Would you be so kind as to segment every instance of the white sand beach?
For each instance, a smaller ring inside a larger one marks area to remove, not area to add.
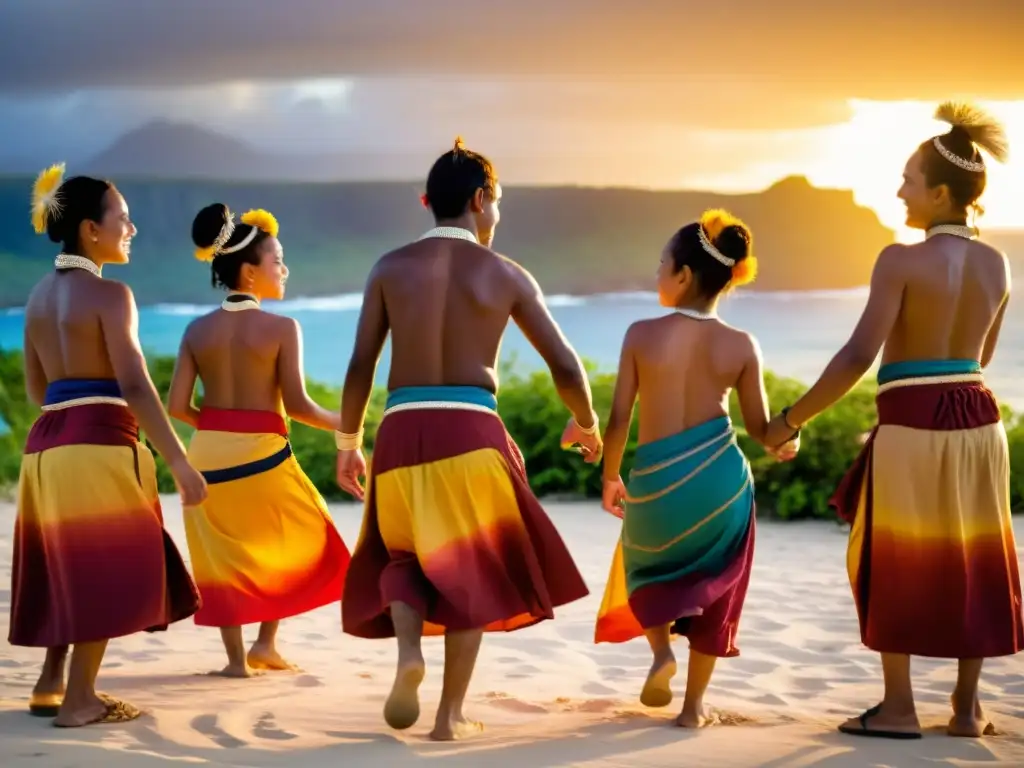
[[[754,570],[739,639],[742,656],[720,661],[707,702],[725,715],[725,724],[693,733],[670,725],[682,702],[683,674],[676,679],[677,700],[666,710],[644,710],[637,698],[651,658],[643,639],[622,645],[593,645],[593,625],[619,524],[593,503],[549,503],[547,507],[580,566],[593,594],[559,611],[557,619],[520,632],[486,636],[466,713],[485,722],[486,731],[474,740],[448,745],[427,740],[440,687],[442,644],[438,639],[424,641],[429,666],[421,721],[401,734],[386,727],[380,713],[390,685],[395,655],[394,641],[364,641],[341,634],[338,604],[282,623],[282,651],[305,671],[232,681],[199,674],[224,665],[218,632],[183,622],[160,634],[140,634],[111,642],[100,678],[100,688],[146,709],[148,714],[134,723],[61,730],[27,712],[27,701],[43,651],[0,645],[0,765],[4,768],[165,768],[169,766],[280,766],[314,768],[423,765],[545,768],[552,766],[833,768],[875,766],[1024,766],[1024,657],[990,661],[983,675],[983,700],[1000,734],[981,740],[952,739],[943,734],[956,669],[954,663],[914,660],[914,677],[925,739],[905,742],[848,737],[835,732],[836,724],[878,702],[881,690],[878,659],[860,645],[857,622],[845,573],[845,530],[831,523],[759,524]],[[0,630],[7,637],[14,506],[0,505]],[[343,504],[332,510],[349,547],[356,545],[360,508]],[[180,504],[170,496],[163,501],[169,529],[185,554]],[[1024,542],[1024,521],[1017,521],[1018,542]]]

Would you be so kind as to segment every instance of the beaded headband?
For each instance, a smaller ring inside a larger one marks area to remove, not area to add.
[[[933,142],[934,146],[941,156],[951,163],[964,170],[977,173],[981,173],[985,171],[985,166],[983,162],[977,162],[965,159],[947,149],[941,142],[939,137],[934,137]]]

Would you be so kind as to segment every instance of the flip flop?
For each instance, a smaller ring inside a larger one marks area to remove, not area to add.
[[[917,740],[922,738],[922,734],[918,732],[910,732],[873,729],[868,727],[868,720],[878,715],[882,709],[880,704],[865,711],[858,718],[861,728],[854,728],[844,724],[838,726],[838,730],[843,733],[849,735],[900,740]]]
[[[28,705],[30,715],[40,717],[55,718],[58,713],[63,700],[63,694],[43,694],[31,696]]]
[[[138,718],[144,713],[132,704],[107,696],[102,696],[101,699],[106,706],[105,712],[96,718],[82,725],[127,723]],[[64,728],[83,727],[81,726],[65,726],[54,722],[55,727]]]

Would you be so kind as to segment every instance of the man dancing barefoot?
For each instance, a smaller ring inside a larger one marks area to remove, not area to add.
[[[398,730],[411,727],[419,718],[418,688],[426,672],[420,644],[422,635],[445,635],[445,665],[441,698],[431,738],[452,741],[483,728],[463,715],[463,704],[484,631],[513,631],[553,617],[554,609],[589,593],[561,538],[529,488],[522,456],[496,413],[496,365],[502,335],[511,317],[550,367],[558,393],[573,415],[563,437],[563,444],[577,444],[588,462],[600,461],[601,443],[585,370],[546,309],[539,286],[525,269],[491,250],[501,192],[492,163],[458,141],[436,161],[429,174],[425,199],[438,225],[418,240],[381,257],[368,279],[341,405],[342,431],[337,434],[339,486],[363,500],[363,420],[380,354],[389,330],[393,336],[387,407],[376,437],[361,534],[351,562],[342,605],[344,632],[363,638],[398,637],[398,662],[394,686],[383,711],[387,723]]]

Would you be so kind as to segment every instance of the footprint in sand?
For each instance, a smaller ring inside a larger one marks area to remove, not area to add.
[[[619,667],[606,667],[601,669],[600,670],[600,675],[604,680],[611,681],[623,680],[631,675],[626,669]]]
[[[530,664],[523,664],[507,673],[506,673],[505,677],[516,679],[529,678],[542,672],[542,670]]]
[[[304,674],[295,678],[295,686],[301,688],[305,688],[322,687],[324,684],[321,679],[313,675],[308,674]]]
[[[603,685],[599,683],[591,681],[584,684],[581,690],[588,695],[601,696],[612,695],[616,693],[616,690],[608,686]]]
[[[524,714],[545,714],[549,711],[543,706],[523,701],[519,699],[512,697],[505,693],[492,691],[485,694],[484,699],[489,704],[508,711]]]
[[[275,717],[272,712],[265,712],[258,719],[252,730],[253,735],[259,738],[271,740],[290,740],[298,737],[297,735],[278,728]]]
[[[231,749],[245,747],[248,743],[229,734],[219,727],[217,714],[210,714],[197,716],[190,722],[190,726],[197,732],[205,736],[222,748]]]

